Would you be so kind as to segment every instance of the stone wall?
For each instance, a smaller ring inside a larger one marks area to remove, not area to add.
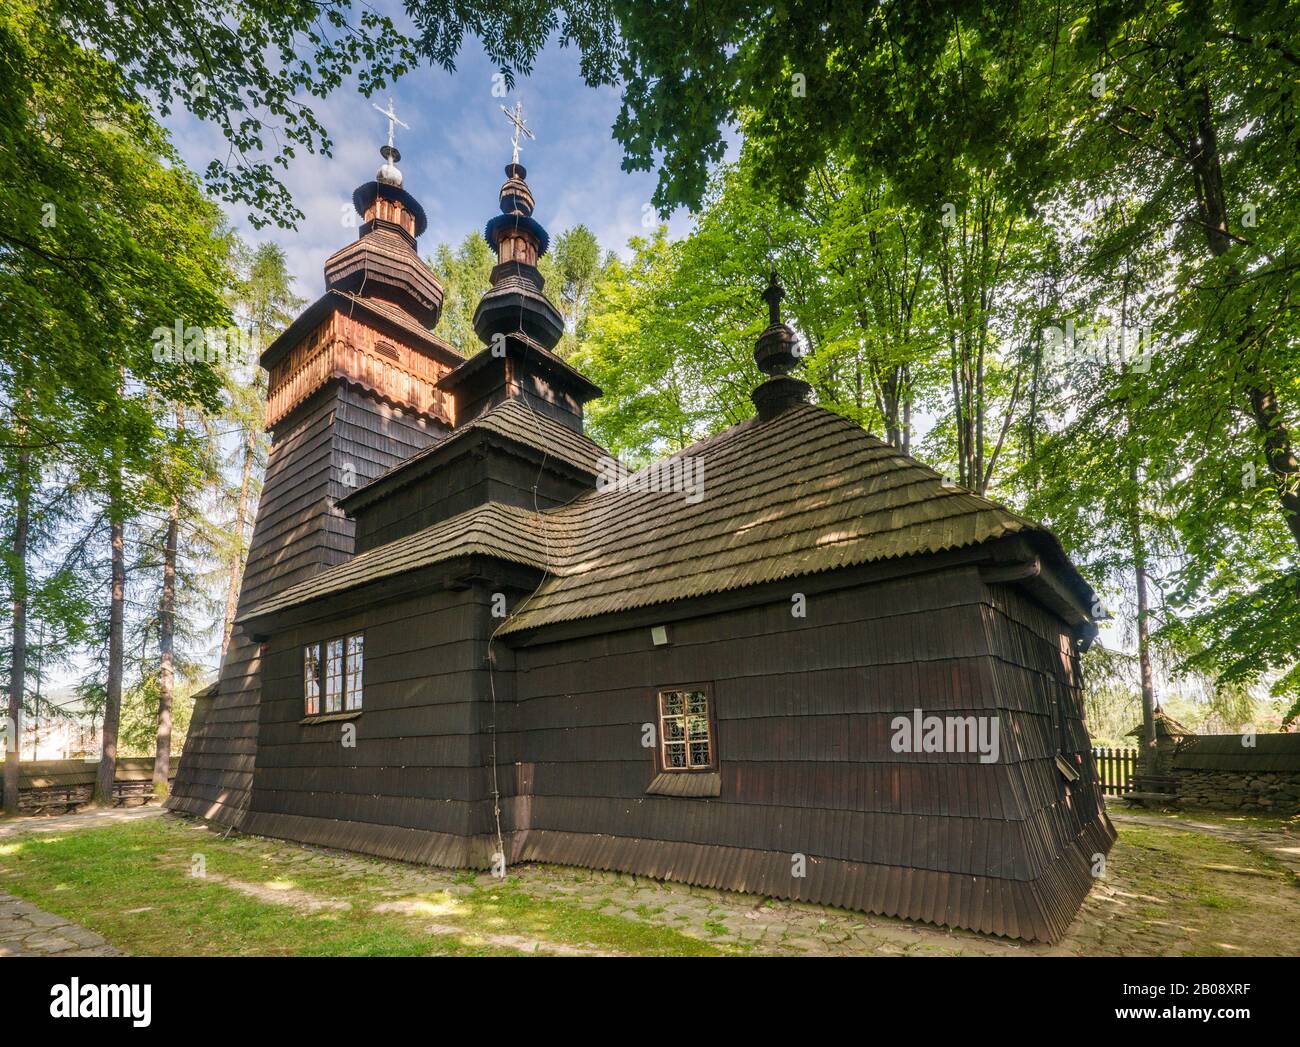
[[[1261,812],[1287,816],[1300,813],[1300,774],[1279,772],[1246,773],[1234,771],[1190,770],[1175,770],[1178,806],[1222,810]]]
[[[1166,774],[1173,779],[1179,807],[1276,814],[1282,816],[1300,815],[1300,734],[1262,734],[1253,736],[1235,735],[1198,736],[1182,739],[1177,744]]]

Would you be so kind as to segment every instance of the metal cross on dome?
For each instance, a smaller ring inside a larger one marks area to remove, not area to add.
[[[371,107],[388,118],[388,140],[387,145],[390,150],[394,147],[394,129],[395,125],[400,125],[405,129],[410,130],[409,126],[399,119],[396,115],[393,106],[393,101],[390,96],[387,109],[383,109],[373,103]]]
[[[520,138],[521,133],[531,140],[535,140],[535,134],[526,126],[523,116],[522,102],[518,99],[512,109],[508,109],[503,105],[499,107],[514,126],[514,133],[512,139],[513,150],[512,155],[512,164],[519,164]]]

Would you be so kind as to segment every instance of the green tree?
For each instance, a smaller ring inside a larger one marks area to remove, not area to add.
[[[83,492],[103,504],[111,563],[105,689],[105,745],[96,794],[102,801],[111,794],[117,714],[124,668],[127,524],[148,502],[149,482],[168,440],[155,412],[157,403],[193,404],[215,409],[221,376],[206,361],[176,357],[154,360],[155,331],[181,325],[224,324],[225,243],[220,216],[141,105],[125,100],[120,74],[104,60],[81,49],[27,6],[18,6],[0,18],[0,109],[13,116],[2,124],[6,148],[0,150],[0,240],[7,248],[0,266],[0,290],[15,321],[6,338],[17,359],[25,359],[58,393],[59,455]],[[32,432],[52,432],[47,420],[28,417]],[[11,675],[20,679],[24,670],[15,663]]]
[[[489,276],[495,260],[482,235],[470,232],[457,247],[440,243],[428,263],[437,275],[444,292],[443,306],[436,333],[464,355],[471,356],[483,346],[474,331],[472,321],[475,310],[482,296],[490,287]]]

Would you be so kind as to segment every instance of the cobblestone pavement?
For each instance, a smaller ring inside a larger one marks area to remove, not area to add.
[[[1176,955],[1215,951],[1300,955],[1300,920],[1300,887],[1279,870],[1267,873],[1235,865],[1192,862],[1173,867],[1170,854],[1122,846],[1113,851],[1104,877],[1097,881],[1066,936],[1056,944],[1029,943],[862,913],[652,880],[644,877],[556,866],[522,865],[511,870],[512,879],[529,895],[540,900],[554,899],[627,920],[670,927],[733,952],[784,955],[992,955]],[[304,862],[359,874],[380,874],[386,884],[379,893],[396,901],[418,897],[456,898],[497,883],[487,874],[474,876],[245,837],[235,843],[289,863]],[[1125,822],[1204,835],[1284,859],[1298,837],[1286,831],[1116,813],[1112,815],[1122,835]]]
[[[103,937],[56,915],[47,912],[30,903],[0,891],[0,957],[17,957],[57,955],[82,957],[120,955],[119,950],[109,946]]]
[[[1120,847],[1112,853],[1105,876],[1096,883],[1064,939],[1055,944],[1029,943],[843,910],[696,887],[623,874],[544,865],[521,865],[511,869],[511,881],[529,896],[543,901],[552,899],[630,921],[669,927],[733,953],[777,955],[1016,956],[1045,955],[1173,955],[1214,951],[1300,955],[1300,935],[1284,928],[1300,926],[1300,890],[1282,872],[1262,873],[1235,866],[1196,865],[1170,866],[1168,853]],[[380,908],[397,908],[432,899],[439,911],[455,911],[456,899],[498,884],[492,877],[414,866],[253,837],[232,837],[229,843],[280,865],[379,877]],[[1271,831],[1133,818],[1159,828],[1199,832],[1263,850],[1262,841],[1276,838]],[[1232,904],[1226,911],[1206,905],[1198,891],[1214,891]],[[312,898],[281,895],[283,903],[311,907]],[[1131,816],[1116,814],[1120,830]],[[195,832],[209,831],[199,822],[190,823]]]

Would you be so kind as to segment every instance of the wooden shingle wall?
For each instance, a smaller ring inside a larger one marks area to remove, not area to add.
[[[448,865],[469,864],[469,839],[483,831],[482,812],[489,805],[480,729],[488,682],[482,668],[488,596],[473,588],[459,591],[445,590],[285,631],[268,642],[263,663],[258,764],[250,811],[243,825],[249,831]],[[302,645],[358,632],[365,633],[364,711],[355,719],[303,724]],[[343,744],[351,732],[355,746]]]
[[[347,491],[343,481],[354,474],[357,484],[365,483],[425,446],[446,430],[439,425],[380,403],[348,386],[332,382],[309,400],[277,429],[268,461],[239,602],[241,610],[272,593],[349,558],[352,552],[353,524],[332,504]],[[256,759],[259,691],[260,648],[236,628],[223,663],[216,695],[198,703],[168,807],[226,822],[236,822],[247,805]]]
[[[592,481],[552,457],[545,468],[542,452],[531,452],[484,436],[463,454],[434,473],[396,491],[357,514],[357,552],[363,552],[411,534],[461,513],[491,502],[530,509],[547,508],[568,503],[592,486]]]
[[[1065,629],[1006,587],[989,588],[970,567],[810,597],[806,619],[795,619],[786,602],[673,623],[668,646],[653,647],[648,628],[529,647],[516,652],[518,696],[501,748],[532,796],[511,810],[521,819],[512,857],[611,868],[1033,938],[1053,939],[1064,930],[1090,886],[1089,863],[1112,839],[1089,759],[1079,782],[1069,787],[1054,766],[1057,745],[1086,754],[1075,664]],[[653,721],[658,686],[709,683],[714,696],[722,786],[717,799],[646,795],[655,771],[652,751],[642,747],[643,725]],[[891,720],[918,708],[931,715],[998,715],[1002,750],[997,764],[980,764],[978,754],[893,753]],[[796,854],[807,857],[807,877],[791,876]]]

